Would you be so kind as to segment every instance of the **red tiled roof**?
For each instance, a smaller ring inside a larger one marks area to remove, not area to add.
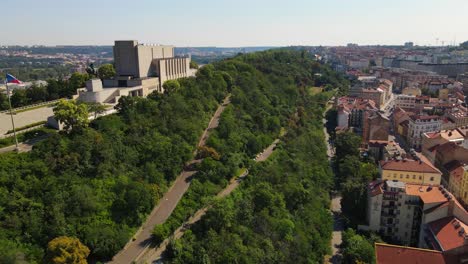
[[[445,260],[445,258],[442,252],[438,251],[416,248],[406,247],[386,244],[376,243],[375,244],[376,263],[379,264],[437,264],[451,263]]]
[[[440,116],[434,115],[427,116],[417,115],[410,115],[410,117],[414,120],[424,120],[437,119],[435,120],[440,119]]]
[[[419,196],[422,201],[426,204],[435,203],[442,203],[448,201],[448,200],[442,192],[443,191],[439,190],[438,186],[423,185],[419,184],[407,183],[405,185],[405,191],[406,195]]]
[[[463,246],[465,242],[465,236],[468,231],[468,226],[456,218],[454,217],[446,217],[429,223],[429,226],[434,235],[437,237],[437,240],[441,247],[443,251],[446,251]]]
[[[441,173],[440,171],[425,160],[418,161],[414,160],[407,159],[405,160],[398,160],[380,161],[380,165],[384,170],[401,171],[408,171],[426,173]]]
[[[372,197],[383,193],[383,191],[382,186],[384,182],[377,181],[373,181],[368,184],[368,189],[370,190],[370,194]]]

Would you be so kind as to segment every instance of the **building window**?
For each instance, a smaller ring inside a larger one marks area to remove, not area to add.
[[[400,173],[400,179],[404,178],[403,177],[402,173],[401,175]]]
[[[419,180],[422,180],[422,176],[419,176]]]
[[[416,179],[416,175],[413,175],[413,179]]]
[[[432,177],[431,176],[430,181],[434,181],[434,177]]]
[[[409,175],[406,175],[406,178],[409,179]]]

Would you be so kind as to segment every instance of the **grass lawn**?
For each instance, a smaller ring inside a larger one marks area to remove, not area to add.
[[[322,92],[323,90],[323,88],[319,87],[310,87],[309,86],[308,91],[310,95],[315,95]]]

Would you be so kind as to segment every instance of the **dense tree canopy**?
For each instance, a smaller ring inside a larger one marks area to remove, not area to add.
[[[366,237],[355,233],[354,229],[347,229],[343,234],[343,245],[342,243],[343,250],[343,263],[350,264],[362,263],[366,263],[370,264],[375,263],[375,257],[373,245],[370,243]]]
[[[294,51],[269,51],[262,53],[243,55],[201,68],[196,77],[179,79],[180,88],[168,94],[152,94],[148,98],[122,97],[116,107],[118,114],[99,118],[76,133],[59,133],[39,144],[29,153],[2,155],[0,161],[0,260],[15,260],[20,253],[31,262],[40,262],[45,256],[48,241],[61,236],[77,237],[91,251],[88,260],[108,260],[125,244],[161,197],[192,155],[201,134],[218,105],[229,91],[232,95],[232,103],[222,115],[219,128],[213,131],[208,141],[207,157],[200,165],[200,172],[192,182],[187,203],[215,192],[240,168],[252,163],[253,156],[271,143],[283,127],[290,127],[288,149],[279,153],[276,162],[253,168],[251,188],[241,192],[216,207],[207,226],[213,225],[212,231],[195,234],[213,246],[205,248],[199,243],[199,258],[216,260],[215,255],[222,251],[224,256],[218,260],[234,261],[238,252],[246,252],[243,260],[258,260],[262,254],[273,260],[291,259],[300,262],[304,260],[319,261],[328,250],[331,227],[330,216],[326,209],[328,202],[327,193],[332,181],[327,165],[320,121],[324,104],[329,98],[329,94],[319,94],[310,98],[305,91],[306,86],[318,85],[315,73],[322,72],[327,77],[329,69]],[[60,89],[51,81],[47,87],[49,93],[60,98]],[[340,82],[338,77],[332,74],[321,81]],[[173,252],[175,256],[180,253],[181,244],[173,243]],[[226,244],[232,244],[234,249],[224,250]],[[234,227],[241,219],[246,224]],[[286,253],[278,253],[284,248]]]
[[[47,261],[52,264],[87,264],[87,258],[90,252],[91,251],[76,238],[62,236],[54,239],[49,242],[47,248]]]
[[[219,151],[224,158],[230,153],[242,151],[249,156],[253,156],[279,136],[280,127],[288,127],[288,133],[284,145],[279,146],[272,162],[256,165],[250,169],[250,175],[244,185],[227,199],[217,202],[205,217],[185,234],[182,240],[170,243],[167,254],[173,263],[309,263],[321,262],[329,249],[329,241],[332,227],[330,214],[327,210],[329,201],[328,192],[333,183],[325,153],[324,139],[321,130],[321,118],[324,105],[330,95],[321,94],[311,97],[305,91],[304,86],[315,85],[314,70],[320,71],[321,67],[299,53],[283,52],[265,52],[257,54],[240,56],[234,60],[230,60],[215,64],[232,75],[234,82],[232,92],[233,103],[224,112],[219,126],[208,140],[210,145]],[[167,230],[158,226],[157,234],[161,236]],[[250,66],[260,69],[261,75]]]
[[[110,79],[114,77],[116,73],[116,72],[113,65],[111,64],[104,64],[99,67],[97,72],[98,76],[101,80],[106,79]]]

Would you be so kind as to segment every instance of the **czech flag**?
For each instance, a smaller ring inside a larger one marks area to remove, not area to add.
[[[6,79],[7,83],[10,83],[21,84],[21,80],[20,82],[16,77],[12,76],[14,75],[6,74]]]

